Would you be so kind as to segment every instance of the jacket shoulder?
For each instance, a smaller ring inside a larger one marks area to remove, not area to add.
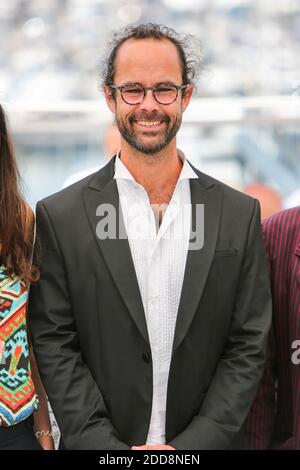
[[[97,171],[91,174],[63,189],[43,199],[37,203],[37,207],[42,204],[48,210],[60,209],[60,211],[68,211],[77,207],[81,199],[82,192],[84,188],[89,187],[93,181],[98,181],[102,179],[102,178],[106,179],[112,177],[114,169],[114,163],[112,158],[105,166],[101,168]]]
[[[264,219],[262,223],[263,229],[264,234],[266,241],[270,243],[271,239],[277,244],[286,245],[292,245],[296,244],[300,242],[300,206],[298,206],[293,208],[287,209],[276,213]]]
[[[293,229],[300,226],[300,206],[280,211],[268,217],[263,220],[263,227],[267,229],[268,227],[275,228],[279,228],[284,226]]]
[[[76,199],[81,192],[84,187],[88,186],[93,177],[97,172],[96,172],[69,186],[51,195],[44,198],[37,203],[48,207],[56,206],[61,203],[65,204],[69,201],[74,201],[74,197]]]
[[[234,209],[243,211],[245,210],[249,210],[252,212],[254,207],[255,201],[259,202],[254,198],[226,184],[225,183],[210,176],[193,167],[197,174],[199,178],[199,182],[208,190],[215,185],[219,186],[222,192],[223,198],[223,209],[235,210]]]

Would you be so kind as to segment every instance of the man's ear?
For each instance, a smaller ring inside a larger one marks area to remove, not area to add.
[[[114,96],[112,94],[112,90],[109,86],[105,85],[104,86],[103,88],[106,101],[107,104],[112,113],[115,114],[115,106],[116,108],[115,100]]]
[[[182,99],[182,106],[183,112],[185,111],[189,103],[191,98],[194,91],[194,86],[191,84],[187,86],[185,90],[184,95]]]

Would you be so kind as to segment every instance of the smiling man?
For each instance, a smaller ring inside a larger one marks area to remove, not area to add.
[[[114,115],[121,135],[121,146],[116,156],[101,170],[68,188],[39,202],[37,208],[37,231],[41,276],[39,284],[31,289],[29,320],[39,369],[62,434],[61,449],[221,449],[244,448],[243,425],[256,391],[264,367],[266,342],[271,320],[271,301],[261,231],[259,205],[257,201],[234,190],[195,169],[176,145],[176,136],[181,124],[183,114],[191,99],[196,65],[188,47],[187,38],[164,26],[149,24],[124,29],[115,37],[104,69],[103,88],[108,106]],[[191,233],[204,240],[195,244]]]
[[[164,37],[159,38],[151,37],[144,40],[137,40],[133,37],[119,44],[114,52],[116,58],[113,66],[107,68],[104,87],[106,99],[109,107],[114,114],[122,138],[121,155],[121,165],[117,164],[121,169],[125,170],[124,165],[136,182],[140,184],[146,191],[153,209],[161,222],[163,210],[170,201],[183,166],[176,147],[176,135],[181,125],[182,115],[189,103],[193,90],[192,84],[188,83],[188,64],[184,67],[180,66],[180,54],[175,43]],[[191,178],[197,178],[193,171],[189,171]],[[191,169],[189,165],[185,167]]]

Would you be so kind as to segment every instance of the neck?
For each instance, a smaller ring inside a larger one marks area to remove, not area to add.
[[[137,182],[143,186],[148,193],[154,187],[160,190],[175,185],[179,177],[182,167],[182,163],[177,152],[175,139],[164,149],[162,151],[152,155],[149,155],[139,152],[122,139],[121,146],[121,153],[120,158]]]

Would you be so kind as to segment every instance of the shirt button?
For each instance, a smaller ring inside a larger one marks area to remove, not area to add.
[[[142,358],[145,363],[150,363],[151,361],[151,357],[149,353],[145,353],[145,351],[142,355]]]

